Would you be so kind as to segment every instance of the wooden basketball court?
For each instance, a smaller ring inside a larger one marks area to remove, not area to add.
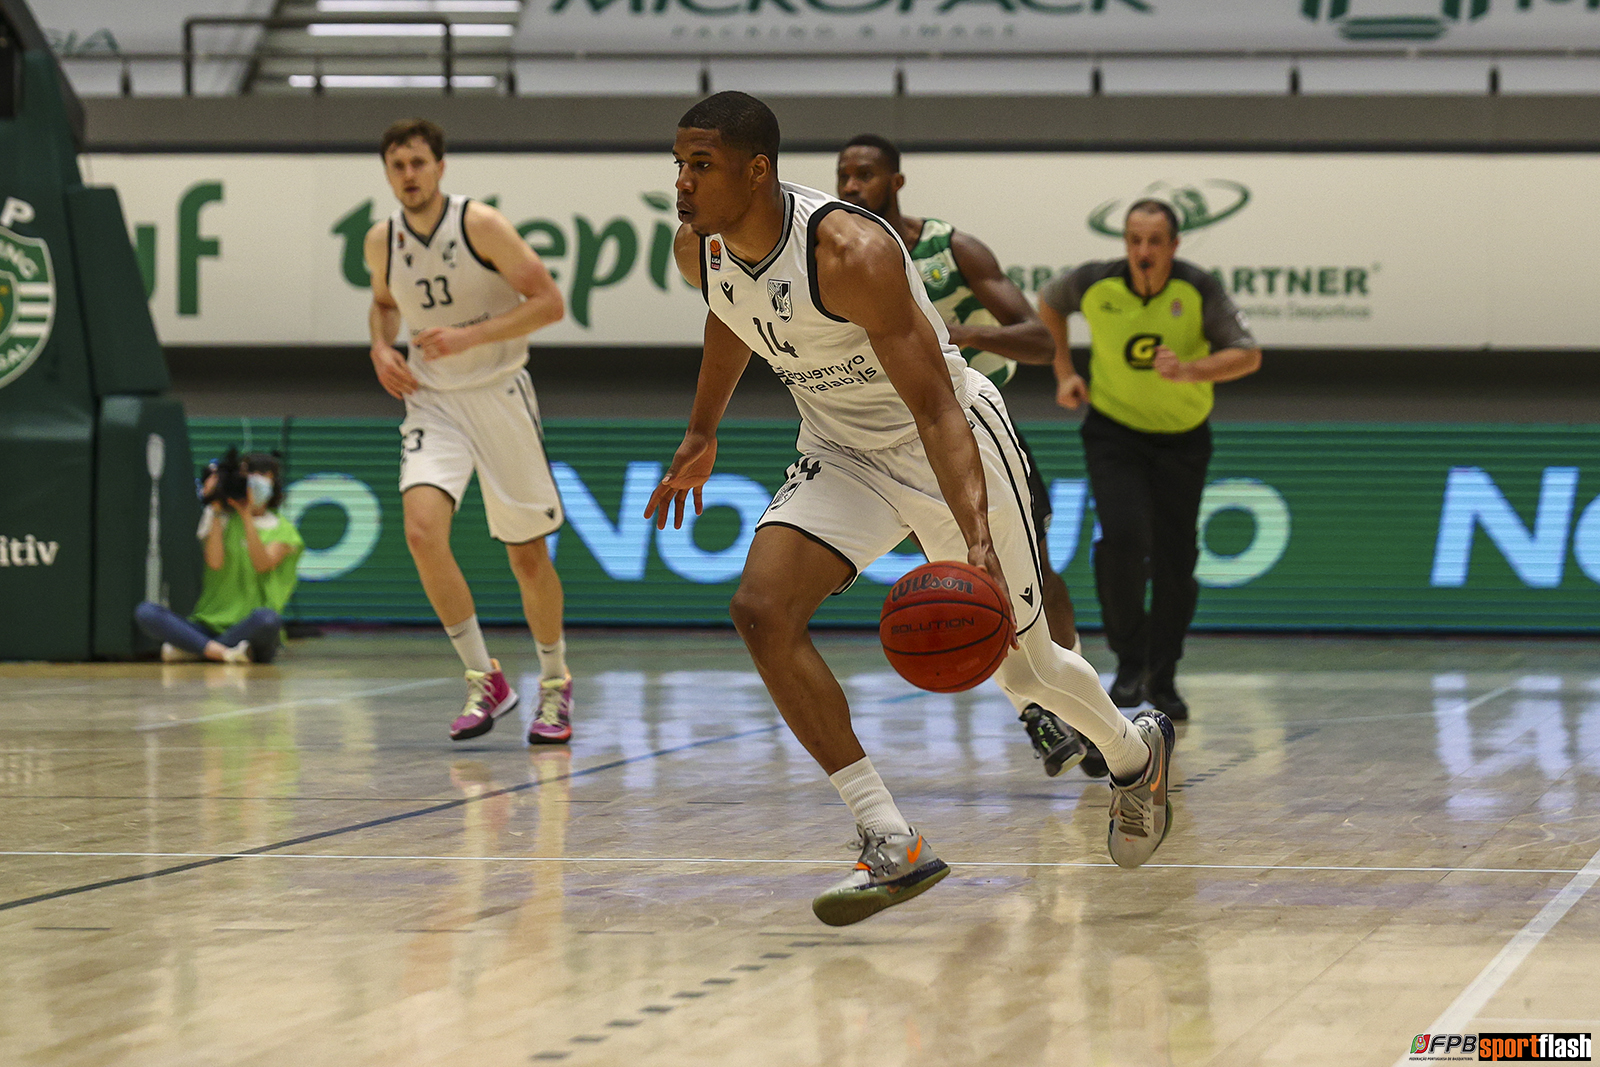
[[[1075,771],[1047,780],[1003,696],[990,684],[958,697],[919,693],[890,673],[872,635],[822,634],[819,643],[851,693],[861,738],[905,811],[954,869],[930,894],[850,928],[829,929],[812,918],[809,900],[853,863],[849,812],[781,722],[733,633],[572,632],[578,706],[572,749],[525,749],[514,719],[474,742],[453,746],[445,731],[463,696],[458,663],[442,635],[345,633],[295,643],[275,667],[0,664],[0,1063],[23,1065],[625,1065],[1162,1065],[1391,1067],[1421,1033],[1596,1031],[1600,1019],[1600,659],[1581,641],[1193,637],[1182,683],[1195,712],[1174,755],[1175,829],[1151,864],[1132,872],[1112,867],[1105,851],[1107,788]],[[508,630],[490,637],[503,661],[532,667],[532,642]]]

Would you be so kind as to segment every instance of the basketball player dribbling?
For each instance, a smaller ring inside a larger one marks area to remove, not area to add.
[[[717,427],[752,352],[762,355],[789,387],[801,414],[798,461],[757,527],[730,613],[773,699],[794,734],[829,776],[857,822],[862,852],[851,874],[813,900],[814,913],[830,926],[853,923],[928,890],[949,872],[928,841],[907,822],[855,736],[844,692],[809,638],[808,621],[827,596],[848,589],[862,568],[914,532],[930,559],[961,559],[988,572],[1011,597],[1019,641],[995,676],[1008,694],[1051,708],[1102,750],[1112,777],[1109,849],[1117,864],[1137,867],[1152,855],[1168,829],[1167,775],[1174,730],[1159,712],[1143,713],[1131,723],[1116,711],[1086,660],[1051,643],[1038,601],[1017,595],[1042,580],[1025,488],[1026,469],[999,393],[952,345],[899,238],[878,217],[815,190],[778,181],[778,121],[765,104],[743,93],[726,92],[697,103],[680,121],[675,141],[679,269],[708,302],[702,365],[687,432],[645,513],[680,526],[688,496],[700,511],[700,491],[714,469]]]
[[[847,142],[836,161],[836,191],[838,198],[881,217],[904,243],[931,302],[942,318],[949,338],[969,364],[1002,389],[1012,377],[1019,361],[1047,365],[1054,363],[1055,347],[1049,331],[1017,285],[1002,271],[993,252],[982,241],[940,219],[905,215],[898,196],[905,183],[899,148],[880,135],[862,134]],[[1098,752],[1091,752],[1083,739],[1049,710],[1034,703],[1017,707],[1025,731],[1049,778],[1081,763],[1093,778],[1106,774]],[[1053,643],[1081,654],[1070,594],[1059,572],[1041,565],[1043,614]],[[1046,531],[1053,517],[1049,491],[1025,438],[1013,433],[1027,464],[1031,519],[1040,539],[1038,557],[1042,564],[1049,559]]]
[[[449,728],[454,741],[485,735],[519,700],[496,659],[489,657],[470,590],[449,546],[452,520],[476,471],[491,536],[504,542],[541,665],[540,693],[526,740],[531,744],[567,742],[571,738],[572,680],[565,662],[562,587],[544,540],[564,523],[564,512],[544,448],[536,399],[527,370],[527,335],[563,317],[563,299],[545,266],[501,213],[484,203],[440,192],[445,157],[443,130],[427,120],[407,120],[387,130],[380,145],[385,171],[400,208],[368,232],[363,252],[372,278],[371,357],[383,388],[405,402],[400,479],[406,538],[426,594],[464,665],[468,691],[465,707]],[[409,357],[393,348],[403,319],[410,332]]]

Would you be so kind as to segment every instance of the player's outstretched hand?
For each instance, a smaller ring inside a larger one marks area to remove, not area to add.
[[[1088,399],[1088,389],[1086,381],[1078,373],[1058,382],[1056,401],[1058,405],[1068,409],[1075,410]]]
[[[410,393],[419,388],[419,384],[408,368],[405,358],[392,346],[374,346],[371,351],[371,357],[378,378],[385,391],[397,399],[403,399]]]
[[[1011,605],[1011,595],[1001,566],[992,544],[988,543],[981,543],[969,548],[968,563],[986,572],[997,584],[1002,594],[1003,603]],[[1014,631],[1010,645],[1014,649],[1020,646]]]
[[[686,496],[693,491],[695,515],[703,513],[702,490],[713,470],[717,447],[716,438],[704,435],[691,433],[686,435],[662,481],[653,491],[644,513],[646,518],[655,517],[657,529],[665,528],[669,509],[675,511],[673,523],[675,529],[682,527]]]

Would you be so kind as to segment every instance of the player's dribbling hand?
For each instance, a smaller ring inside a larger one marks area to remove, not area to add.
[[[1163,345],[1156,349],[1153,359],[1153,368],[1162,378],[1170,381],[1179,382],[1192,380],[1187,373],[1185,365],[1180,361],[1174,351]]]
[[[982,543],[969,548],[968,563],[984,571],[996,582],[1002,594],[1002,601],[1008,605],[1012,602],[1009,588],[999,561],[992,544]],[[1018,648],[1020,644],[1013,629],[1011,648]]]
[[[1056,400],[1059,406],[1075,410],[1088,399],[1088,390],[1086,381],[1080,375],[1075,374],[1058,382]]]
[[[453,327],[430,327],[419,332],[413,339],[413,343],[419,346],[426,360],[438,359],[461,352],[472,346],[472,342],[467,330]]]
[[[397,399],[403,399],[409,394],[419,388],[419,384],[408,368],[405,358],[392,346],[374,346],[371,351],[371,357],[378,378],[385,391]]]
[[[686,498],[692,490],[695,515],[703,514],[702,489],[713,470],[717,447],[716,438],[698,434],[686,434],[666,474],[653,491],[644,513],[645,518],[655,517],[657,529],[664,529],[669,510],[675,510],[673,525],[675,529],[682,528]]]

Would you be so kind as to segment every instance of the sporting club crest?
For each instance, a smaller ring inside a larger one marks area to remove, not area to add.
[[[791,295],[791,281],[782,279],[769,279],[767,284],[769,296],[774,312],[783,321],[788,322],[792,320],[793,310]]]
[[[23,374],[43,350],[50,336],[55,306],[55,289],[52,265],[47,245],[43,240],[20,235],[0,226],[0,387],[6,386]]]

